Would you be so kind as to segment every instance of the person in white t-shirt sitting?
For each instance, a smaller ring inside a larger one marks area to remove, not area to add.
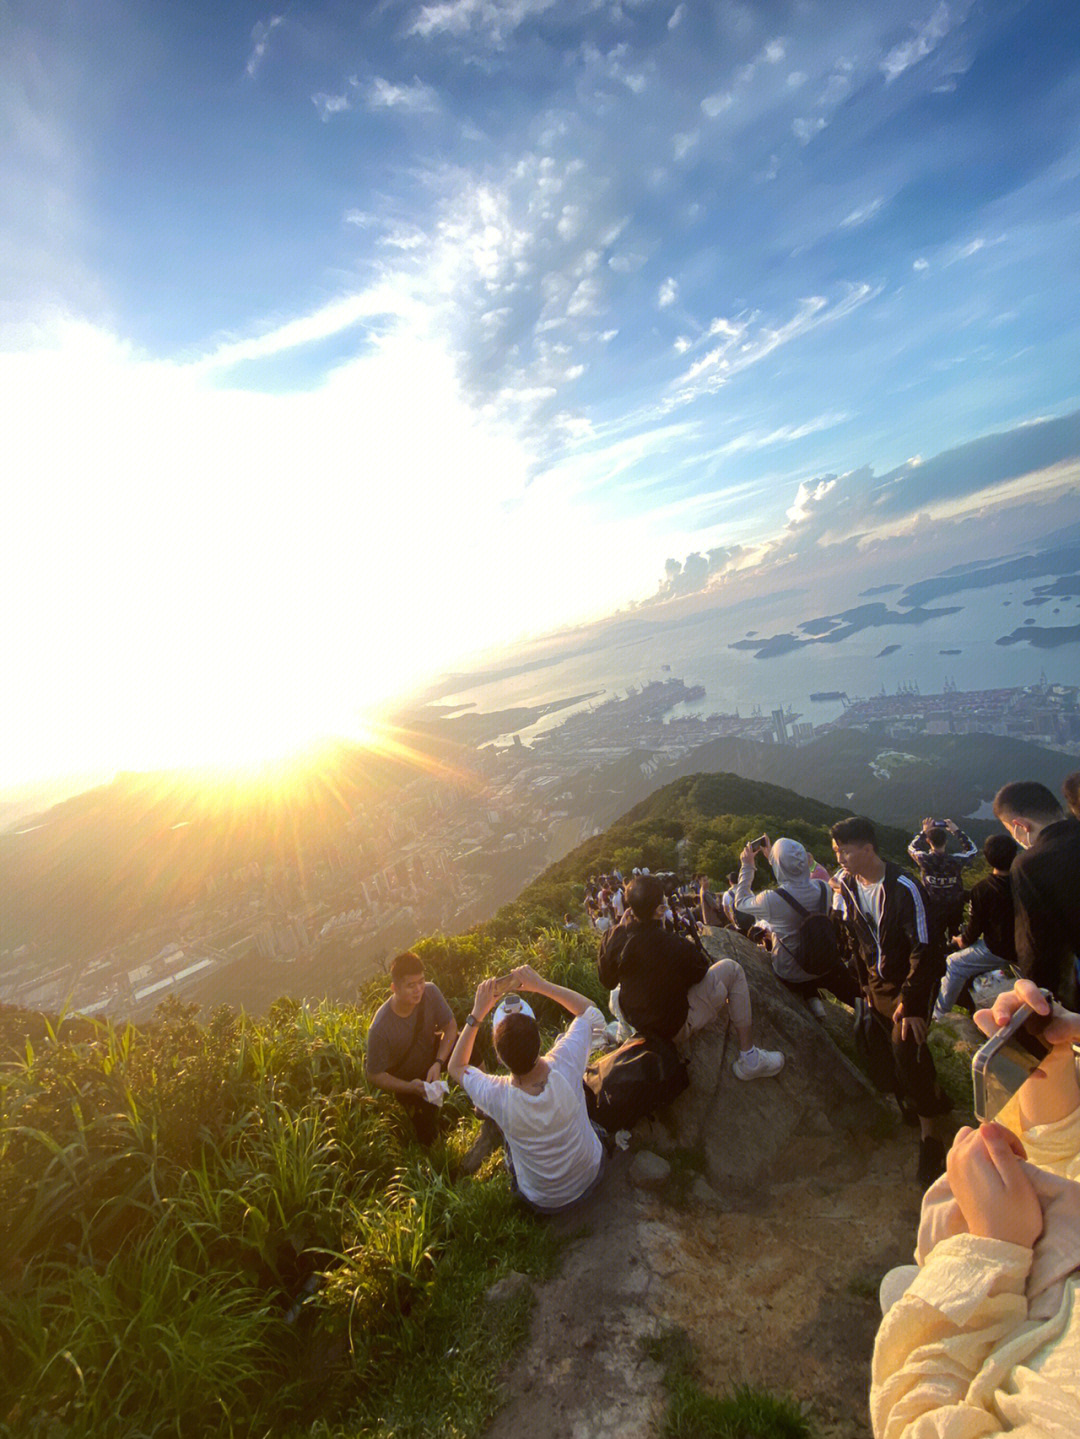
[[[501,1018],[493,1032],[498,1059],[511,1071],[509,1077],[488,1075],[469,1064],[477,1030],[507,988],[490,978],[478,985],[471,1013],[466,1018],[448,1066],[449,1075],[463,1087],[477,1109],[495,1121],[506,1140],[508,1168],[516,1190],[531,1208],[544,1214],[557,1213],[584,1198],[598,1185],[604,1169],[605,1151],[586,1111],[583,1077],[588,1062],[594,1024],[603,1025],[603,1018],[588,997],[542,979],[530,965],[513,970],[510,989],[546,996],[563,1006],[575,1019],[546,1055],[540,1054],[540,1034],[534,1017],[521,1012]]]

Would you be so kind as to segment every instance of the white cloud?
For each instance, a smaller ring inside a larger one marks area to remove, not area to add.
[[[666,308],[674,304],[678,296],[678,286],[674,278],[668,277],[663,282],[658,290],[657,303],[659,308]]]
[[[797,89],[803,86],[806,82],[808,77],[803,71],[793,71],[787,77],[787,86],[792,89]]]
[[[827,121],[821,116],[813,118],[796,118],[792,123],[792,134],[800,144],[806,145],[827,126]]]
[[[250,34],[254,45],[245,66],[245,73],[251,78],[255,77],[265,57],[271,36],[274,30],[284,22],[284,15],[274,15],[265,20],[257,21]]]
[[[970,258],[984,248],[986,244],[985,238],[977,237],[959,249],[957,256],[960,259]]]
[[[919,257],[913,263],[913,269],[918,272],[924,271],[929,268],[929,263],[924,257]]]
[[[713,320],[708,337],[721,336],[722,341],[697,360],[675,382],[663,409],[668,410],[690,402],[704,394],[715,393],[735,375],[758,363],[779,348],[826,323],[843,318],[881,292],[867,284],[850,285],[840,299],[831,305],[823,296],[813,296],[801,301],[794,315],[786,322],[778,326],[760,323],[759,315],[754,314],[737,321]]]
[[[702,99],[700,107],[703,113],[710,118],[716,118],[730,108],[733,104],[733,97],[728,93],[717,93]]]
[[[699,142],[699,131],[694,131],[679,133],[674,136],[673,145],[673,156],[676,161],[682,160]]]
[[[667,26],[668,30],[671,31],[677,28],[684,18],[686,13],[686,5],[683,3],[679,3],[668,19]]]
[[[527,20],[543,13],[552,7],[554,0],[442,0],[438,3],[423,6],[409,32],[425,37],[440,33],[462,36],[474,31],[483,33],[494,45],[501,46]]]
[[[769,64],[779,64],[786,56],[786,41],[782,38],[776,38],[766,45],[762,53],[762,59]]]
[[[439,110],[439,101],[434,89],[415,78],[411,84],[403,85],[395,84],[382,77],[375,77],[363,90],[366,108],[373,111],[384,109],[400,109],[415,113],[430,113]]]
[[[882,197],[878,197],[852,211],[840,222],[840,228],[852,228],[860,226],[876,215],[885,202]]]
[[[912,38],[896,46],[886,54],[880,63],[880,69],[884,73],[887,83],[891,83],[908,69],[928,56],[948,33],[951,27],[950,12],[945,0],[941,0],[922,28],[918,30]]]
[[[800,483],[794,503],[786,512],[786,516],[792,526],[801,526],[809,523],[836,488],[838,480],[832,479]]]
[[[609,267],[615,272],[621,274],[637,273],[647,261],[648,256],[644,253],[627,251],[611,256],[608,261]]]
[[[351,108],[351,102],[346,94],[332,95],[322,92],[318,92],[312,96],[312,100],[318,110],[320,118],[325,124],[333,115],[347,111]]]

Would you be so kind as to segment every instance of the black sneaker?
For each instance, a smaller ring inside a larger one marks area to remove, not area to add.
[[[946,1150],[941,1140],[933,1136],[928,1136],[920,1140],[917,1179],[920,1186],[925,1190],[945,1171]]]

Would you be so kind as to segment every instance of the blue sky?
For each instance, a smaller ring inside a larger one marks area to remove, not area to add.
[[[144,703],[117,736],[117,709],[136,695],[198,691],[200,710],[229,708],[242,746],[249,705],[318,690],[327,705],[296,703],[286,729],[331,724],[353,705],[479,650],[656,596],[668,561],[710,552],[709,582],[767,583],[771,544],[809,565],[822,546],[881,530],[896,542],[924,516],[959,525],[972,552],[1000,543],[1000,507],[1021,506],[1028,536],[1051,531],[1077,496],[1075,425],[1039,430],[1030,480],[970,449],[937,513],[918,463],[991,435],[1012,455],[1029,453],[1009,432],[1080,408],[1077,255],[1080,251],[1080,32],[1071,3],[558,3],[554,0],[466,0],[368,5],[39,4],[13,5],[2,71],[7,140],[0,165],[0,365],[19,416],[0,453],[22,496],[5,547],[12,677],[26,698],[33,766],[77,762],[57,676],[95,707],[89,751],[151,759],[170,750]],[[889,476],[887,507],[866,506],[878,476]]]

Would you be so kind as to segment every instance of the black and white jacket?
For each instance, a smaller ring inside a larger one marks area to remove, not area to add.
[[[926,898],[919,882],[894,863],[885,861],[883,910],[876,931],[859,906],[856,879],[846,871],[839,873],[840,887],[835,906],[852,940],[860,981],[864,988],[888,997],[899,996],[908,1015],[920,1016],[927,1013],[943,969],[943,956],[936,941],[932,939],[927,919]]]

